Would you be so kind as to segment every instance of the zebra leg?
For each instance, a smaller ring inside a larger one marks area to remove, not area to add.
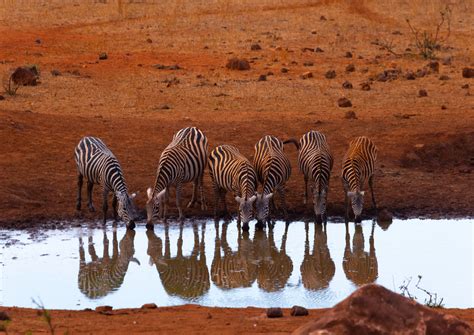
[[[176,204],[179,214],[178,220],[182,221],[184,218],[181,207],[180,201],[182,186],[181,182],[176,185]],[[194,194],[193,197],[194,199]]]
[[[103,220],[104,226],[106,223],[107,215],[108,205],[107,201],[108,195],[108,190],[106,189],[104,189],[103,194]]]
[[[199,188],[201,204],[201,210],[207,210],[207,207],[204,194],[203,187],[203,175],[201,175],[199,179]]]
[[[286,218],[287,220],[288,215],[286,201],[285,187],[283,184],[279,189],[280,199],[281,197],[282,208],[285,220]]]
[[[349,220],[349,200],[347,195],[348,189],[348,185],[343,181],[344,194],[345,200],[345,219],[346,225]]]
[[[76,205],[76,210],[80,211],[81,207],[81,199],[82,191],[83,179],[83,175],[79,173],[78,175],[77,184],[78,187]]]
[[[187,203],[187,208],[189,208],[193,207],[196,201],[197,197],[198,183],[198,179],[196,179],[193,183],[193,188],[192,197],[188,204]]]
[[[372,174],[369,178],[369,184],[371,192],[372,197],[373,209],[377,210],[376,202],[373,188],[373,176]]]
[[[220,194],[220,190],[216,187],[218,186],[214,185],[214,215],[215,219],[218,219],[219,217],[219,208]]]
[[[89,181],[87,183],[88,201],[88,207],[90,212],[95,212],[95,207],[93,205],[92,200],[92,196],[93,186],[94,186],[93,182]]]
[[[114,221],[117,221],[117,198],[115,193],[114,192],[112,203],[114,219]]]
[[[304,205],[306,205],[308,200],[308,178],[305,174],[304,179],[305,184],[304,193]]]

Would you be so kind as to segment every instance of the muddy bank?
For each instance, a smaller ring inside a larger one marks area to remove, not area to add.
[[[295,317],[290,316],[290,309],[283,309],[284,317],[271,319],[267,318],[265,309],[251,308],[215,308],[192,305],[166,307],[155,309],[123,309],[102,313],[91,311],[50,310],[50,314],[55,331],[59,333],[92,333],[99,334],[112,332],[116,334],[145,333],[174,333],[178,330],[183,333],[204,334],[227,334],[274,333],[287,334],[308,322],[323,316],[327,309],[315,309],[309,310],[309,316]],[[48,327],[38,310],[9,307],[0,308],[10,316],[12,320],[7,327],[8,333],[25,333],[29,331],[33,333],[48,332]],[[443,312],[456,316],[474,326],[474,309],[444,309]]]

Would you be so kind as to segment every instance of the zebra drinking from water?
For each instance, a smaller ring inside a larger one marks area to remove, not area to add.
[[[326,211],[327,199],[331,172],[333,164],[333,159],[325,135],[317,131],[311,130],[302,136],[299,143],[292,139],[285,141],[285,143],[292,142],[296,144],[299,149],[298,158],[299,169],[303,173],[305,182],[304,197],[304,205],[308,200],[308,182],[309,180],[313,195],[313,204],[317,222],[326,222],[327,218]]]
[[[81,194],[84,176],[87,180],[88,202],[88,207],[91,212],[95,211],[92,201],[92,192],[94,184],[98,184],[102,186],[103,190],[103,220],[105,225],[108,207],[107,199],[109,192],[113,192],[113,199],[112,203],[114,212],[114,218],[118,216],[126,223],[127,228],[134,229],[136,214],[134,205],[132,201],[136,194],[129,195],[121,167],[117,159],[101,139],[93,137],[85,137],[80,140],[75,150],[75,157],[78,173],[78,187],[76,207],[77,211],[81,209]]]
[[[253,166],[248,159],[241,154],[237,148],[229,145],[222,145],[215,148],[211,153],[209,160],[209,165],[211,177],[215,194],[215,216],[218,217],[218,210],[219,200],[223,200],[225,216],[227,213],[227,208],[225,200],[226,191],[232,191],[239,206],[239,222],[242,221],[244,231],[249,229],[248,224],[253,215],[253,204],[256,199],[256,182],[257,178],[255,170]]]
[[[202,131],[195,127],[187,127],[177,132],[174,136],[172,141],[165,149],[161,155],[156,175],[154,188],[147,188],[148,201],[146,206],[147,210],[147,228],[153,228],[153,219],[157,219],[158,216],[165,217],[167,208],[169,189],[172,185],[176,187],[176,203],[179,213],[179,220],[183,219],[183,215],[180,203],[180,197],[183,183],[194,182],[192,199],[187,206],[188,208],[193,206],[197,199],[197,193],[199,188],[201,203],[201,208],[205,210],[205,202],[203,192],[203,177],[208,155],[208,142],[206,137]]]
[[[254,164],[257,175],[258,181],[262,186],[262,194],[257,194],[256,205],[256,214],[259,225],[263,224],[267,221],[269,214],[269,203],[277,190],[281,199],[282,207],[285,217],[287,214],[287,210],[285,200],[285,185],[291,174],[291,164],[284,152],[283,146],[283,142],[274,136],[267,135],[260,139],[255,145]]]
[[[376,203],[373,188],[373,183],[374,169],[377,156],[377,149],[373,142],[365,136],[361,136],[351,141],[348,150],[344,156],[342,168],[342,180],[345,193],[345,217],[347,223],[349,212],[349,199],[351,200],[352,208],[356,222],[360,222],[364,199],[364,191],[362,190],[366,180],[368,181],[372,196],[373,207],[376,209]]]

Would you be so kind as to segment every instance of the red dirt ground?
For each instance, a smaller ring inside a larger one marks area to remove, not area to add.
[[[101,137],[121,161],[130,190],[141,190],[136,203],[143,210],[146,187],[152,185],[159,156],[177,130],[194,124],[207,134],[211,146],[227,143],[235,145],[248,157],[252,157],[254,145],[262,135],[273,134],[282,138],[299,137],[310,128],[325,132],[335,159],[329,201],[329,215],[342,215],[343,194],[340,179],[340,162],[350,139],[361,134],[371,137],[379,149],[375,186],[379,207],[386,207],[397,216],[457,217],[473,215],[472,199],[474,152],[474,124],[472,80],[461,77],[462,68],[473,66],[473,6],[471,1],[452,1],[451,33],[438,52],[439,72],[408,81],[403,76],[409,70],[416,72],[429,62],[412,52],[399,57],[371,44],[375,39],[393,41],[395,53],[403,54],[406,48],[416,51],[413,37],[404,19],[409,18],[414,26],[434,32],[444,1],[274,1],[154,1],[117,1],[104,3],[93,1],[74,2],[44,1],[37,5],[0,0],[0,73],[5,77],[18,66],[37,64],[41,72],[39,86],[20,87],[15,97],[0,91],[0,149],[0,224],[4,227],[25,228],[79,217],[75,211],[76,175],[73,150],[80,138],[86,134]],[[302,205],[303,179],[297,170],[295,149],[287,148],[294,170],[287,193],[289,207],[294,216],[309,215],[310,209]],[[363,91],[360,85],[387,69],[401,69],[403,75],[394,81],[371,81],[371,91]],[[231,57],[248,58],[251,68],[247,71],[232,71],[224,66]],[[96,322],[116,318],[80,312],[57,312]],[[258,316],[261,311],[212,309],[218,315],[229,313],[238,320],[240,314]],[[293,322],[264,320],[270,325],[265,330],[292,330]],[[337,99],[347,96],[352,102],[352,108],[338,108]],[[212,209],[206,211],[186,210],[187,217],[211,215]],[[179,65],[181,70],[158,70],[154,64]],[[211,320],[216,332],[226,329],[217,316]],[[205,180],[208,205],[212,204],[209,177]],[[35,319],[33,310],[13,310],[13,315],[25,313]],[[336,70],[336,79],[326,79],[324,75],[329,70]],[[197,315],[208,308],[185,307]],[[345,119],[348,110],[356,112],[357,119]],[[341,88],[346,79],[353,84],[353,89]],[[249,50],[252,43],[260,43],[262,50]],[[84,219],[98,218],[99,214],[84,213]],[[302,50],[317,47],[324,49],[321,53]],[[100,52],[107,52],[108,60],[97,59]],[[312,71],[313,78],[302,79],[301,74]],[[185,187],[185,199],[190,197],[191,185]],[[344,71],[348,64],[354,64],[355,72]],[[417,97],[420,89],[427,90],[427,97]],[[55,68],[63,74],[57,77],[50,74]],[[267,81],[257,81],[261,74],[267,74]],[[189,329],[210,321],[204,318]],[[168,313],[174,308],[149,313]],[[472,324],[472,311],[458,311],[468,314]],[[96,207],[101,208],[97,190]],[[440,75],[447,75],[449,80],[439,80]],[[349,50],[353,58],[344,57]],[[170,214],[177,215],[174,205]]]

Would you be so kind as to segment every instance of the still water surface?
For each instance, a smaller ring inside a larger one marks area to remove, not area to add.
[[[474,307],[473,238],[474,220],[396,220],[385,230],[368,220],[360,226],[329,223],[326,230],[312,223],[294,222],[287,226],[282,222],[277,222],[273,230],[241,232],[235,222],[215,226],[214,222],[199,222],[165,226],[157,223],[153,233],[140,226],[134,231],[108,226],[104,229],[75,228],[68,230],[53,230],[33,234],[23,231],[0,231],[0,305],[9,306],[33,307],[32,298],[43,301],[46,308],[63,309],[80,309],[107,304],[115,308],[138,307],[145,303],[154,302],[159,306],[165,306],[192,303],[209,306],[236,307],[248,306],[267,307],[271,306],[290,307],[296,304],[311,308],[330,307],[342,300],[362,284],[375,282],[396,291],[406,279],[413,278],[410,290],[422,303],[427,296],[415,288],[418,275],[423,275],[421,286],[443,298],[446,307]]]

